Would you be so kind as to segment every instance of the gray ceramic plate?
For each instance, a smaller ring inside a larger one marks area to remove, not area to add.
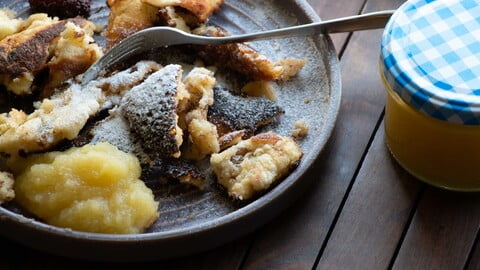
[[[184,255],[214,247],[241,236],[264,224],[280,212],[302,192],[311,179],[315,179],[309,169],[325,145],[332,131],[339,108],[341,91],[338,61],[332,44],[328,36],[318,36],[313,38],[295,38],[258,42],[252,44],[257,50],[273,59],[288,57],[306,58],[309,62],[297,77],[290,81],[276,85],[278,102],[287,112],[278,121],[265,129],[274,131],[284,135],[289,135],[295,122],[300,119],[305,120],[311,128],[308,136],[300,142],[304,155],[299,167],[286,178],[260,197],[247,204],[234,203],[214,184],[212,178],[210,187],[203,191],[188,189],[176,184],[154,185],[155,196],[160,202],[160,218],[146,233],[137,235],[110,235],[85,233],[54,227],[24,216],[13,204],[0,209],[0,234],[31,247],[66,256],[91,259],[117,261],[159,259]],[[222,9],[211,21],[234,33],[250,32],[312,22],[320,19],[304,0],[291,1],[277,0],[246,0],[242,1],[228,0]],[[108,13],[108,9],[102,0],[93,0],[93,14],[90,19],[105,26]],[[28,15],[28,0],[0,0],[0,7],[9,7],[17,11],[22,16]]]

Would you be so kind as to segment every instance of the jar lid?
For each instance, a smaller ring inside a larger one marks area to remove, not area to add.
[[[402,5],[394,14],[387,25],[382,40],[382,58],[381,65],[386,79],[395,92],[407,103],[419,111],[425,114],[441,120],[466,125],[480,125],[480,1],[472,0],[410,0]]]

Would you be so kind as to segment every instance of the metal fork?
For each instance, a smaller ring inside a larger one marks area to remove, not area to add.
[[[169,27],[153,27],[138,32],[125,39],[111,49],[85,72],[82,79],[83,86],[97,77],[100,72],[115,64],[128,58],[154,48],[185,44],[208,45],[213,45],[261,40],[291,36],[305,36],[317,34],[330,33],[349,32],[379,28],[383,28],[395,10],[385,10],[387,11],[374,12],[361,15],[347,17],[314,23],[261,32],[224,37],[210,37],[194,35]]]

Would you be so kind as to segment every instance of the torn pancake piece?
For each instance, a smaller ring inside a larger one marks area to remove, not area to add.
[[[222,4],[223,4],[224,0],[141,0],[145,3],[149,4],[158,8],[175,7],[179,7],[190,12],[192,14],[197,18],[199,23],[205,23],[210,16],[219,9]]]
[[[27,94],[31,94],[34,75],[46,66],[51,50],[51,45],[64,29],[65,22],[39,15],[33,16],[24,23],[29,24],[23,31],[8,36],[0,41],[0,83],[6,86],[8,90],[18,95]]]
[[[150,167],[146,167],[142,175],[143,178],[146,182],[151,181],[155,181],[159,178],[175,179],[179,181],[180,183],[194,186],[200,189],[203,189],[205,185],[205,177],[203,173],[192,163],[188,161],[180,159],[160,159],[154,161]]]
[[[107,39],[107,50],[119,42],[132,34],[144,29],[154,26],[158,19],[158,8],[157,8],[145,3],[141,0],[107,0],[107,4],[110,9],[110,13],[108,21],[108,26],[104,34]]]
[[[2,8],[1,10],[0,8],[0,40],[8,36],[16,33],[19,32],[22,26],[22,20],[20,19],[15,18],[16,16],[15,12],[11,10],[6,8]]]
[[[210,160],[212,168],[216,175],[219,183],[227,189],[229,195],[238,200],[246,200],[250,199],[256,194],[269,188],[271,184],[288,174],[298,163],[303,154],[299,146],[290,137],[283,137],[270,132],[257,135],[230,148],[218,154],[213,154]]]
[[[77,84],[73,84],[65,91],[56,95],[49,99],[45,99],[40,103],[36,104],[36,110],[32,113],[28,115],[21,111],[15,110],[0,115],[0,152],[15,156],[24,153],[36,152],[49,149],[65,139],[71,140],[75,138],[90,117],[97,113],[104,100],[104,95],[100,89],[90,84],[84,88]]]
[[[93,35],[94,23],[81,18],[77,18],[60,21],[50,18],[44,14],[34,14],[22,24],[29,25],[22,31],[7,37],[0,41],[0,83],[6,86],[8,90],[18,95],[24,95],[31,94],[35,89],[33,83],[36,75],[47,68],[51,57],[54,57],[51,67],[48,87],[52,88],[57,86],[64,80],[82,73],[102,55],[100,48],[93,43]]]
[[[215,103],[208,109],[208,120],[212,123],[216,125],[219,135],[222,136],[233,131],[244,130],[247,137],[252,136],[256,130],[274,121],[276,116],[283,114],[284,111],[271,100],[261,97],[246,97],[234,95],[228,90],[226,88],[216,87],[214,91],[215,97]]]
[[[78,26],[71,22],[67,22],[65,26],[65,30],[61,33],[58,41],[56,42],[53,57],[48,63],[49,75],[46,85],[43,87],[41,96],[44,98],[48,97],[52,94],[54,89],[62,84],[66,80],[84,72],[103,55],[101,48],[95,43],[93,38],[95,25],[88,21],[83,28]]]
[[[221,151],[222,150],[224,150],[239,143],[245,135],[245,131],[243,130],[239,130],[241,131],[234,131],[226,134],[219,138],[219,143]]]
[[[197,18],[171,6],[159,9],[159,24],[162,25],[171,27],[176,28],[185,32],[190,33],[192,27],[198,27],[199,23]]]
[[[135,86],[143,82],[148,76],[162,68],[160,65],[154,61],[143,60],[138,62],[134,65],[124,70],[114,73],[107,77],[97,79],[95,85],[100,88],[106,96],[106,100],[101,109],[108,108],[112,108],[119,104],[125,93]]]
[[[274,62],[258,52],[247,44],[241,43],[231,43],[233,44],[213,45],[198,45],[194,46],[200,58],[208,65],[214,65],[228,68],[245,75],[252,79],[257,80],[269,81],[276,80],[286,80],[295,75],[301,70],[307,61],[303,60],[290,58]],[[193,34],[215,37],[219,37],[230,36],[226,30],[213,26],[202,26],[193,30]]]
[[[190,146],[185,154],[186,159],[199,160],[210,154],[219,152],[220,148],[218,141],[218,134],[216,126],[207,120],[207,113],[208,109],[214,102],[214,95],[213,88],[216,82],[213,71],[203,68],[194,68],[186,77],[184,81],[185,87],[189,95],[188,99],[183,99],[180,104],[181,108],[179,115],[180,117],[180,126],[184,129],[188,130]]]
[[[0,204],[2,204],[12,200],[15,198],[14,183],[14,178],[12,174],[7,172],[0,172]]]
[[[168,65],[148,77],[144,82],[128,91],[122,99],[120,107],[122,115],[128,120],[130,128],[139,138],[148,154],[156,158],[174,157],[177,158],[180,156],[180,147],[183,141],[183,134],[182,130],[178,125],[178,116],[176,112],[178,104],[177,96],[179,92],[185,91],[183,83],[181,81],[183,69],[178,65]]]

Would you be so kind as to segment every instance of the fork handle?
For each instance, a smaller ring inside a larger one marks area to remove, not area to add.
[[[212,44],[212,41],[218,44],[234,42],[244,42],[256,40],[260,40],[283,37],[290,36],[305,36],[326,33],[333,33],[348,32],[381,28],[383,28],[396,10],[386,10],[384,11],[374,12],[365,14],[324,21],[308,24],[273,30],[250,34],[238,35],[220,38],[209,38],[208,44]]]

